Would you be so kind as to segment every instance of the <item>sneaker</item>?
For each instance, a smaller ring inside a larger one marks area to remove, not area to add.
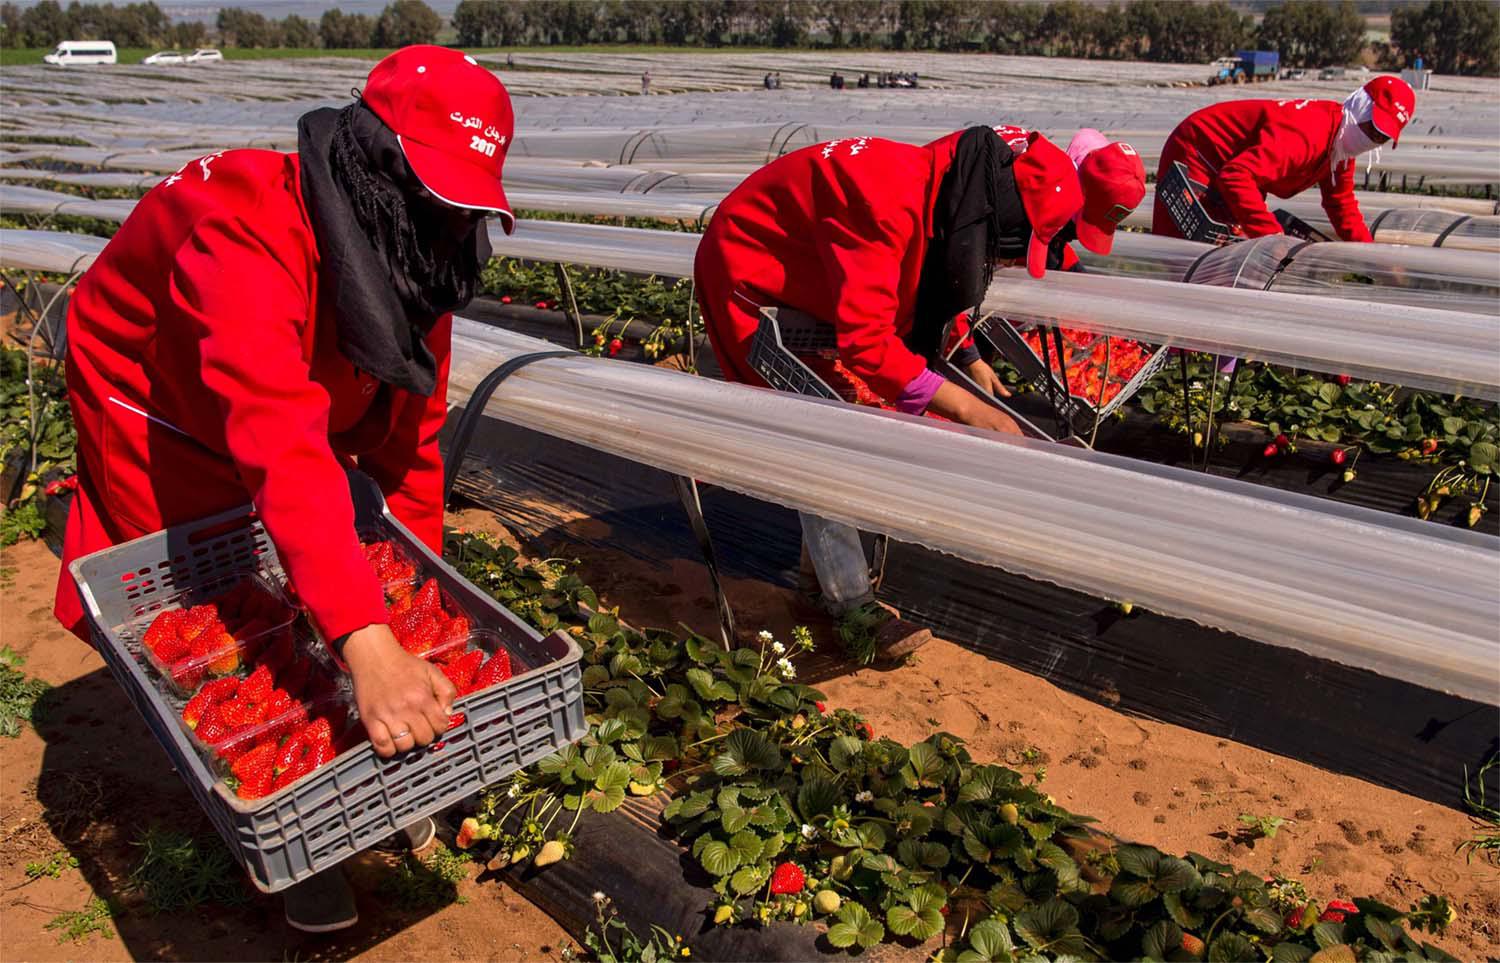
[[[341,869],[336,865],[284,890],[284,911],[287,925],[302,932],[319,934],[338,931],[354,926],[358,921],[358,914],[352,889]]]
[[[889,663],[898,662],[932,640],[931,631],[901,618],[894,608],[879,602],[869,602],[846,613],[839,619],[838,632],[850,658],[862,664],[874,662]]]

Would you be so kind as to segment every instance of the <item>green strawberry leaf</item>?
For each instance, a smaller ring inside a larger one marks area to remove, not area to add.
[[[741,863],[747,865],[758,861],[761,857],[763,846],[761,838],[755,833],[747,830],[735,833],[728,844],[735,851]]]
[[[916,910],[909,906],[899,905],[890,908],[887,913],[886,923],[889,930],[901,936],[908,936],[924,942],[940,933],[943,928],[943,917],[937,909]]]
[[[838,948],[846,948],[856,945],[867,949],[877,944],[884,938],[885,932],[884,926],[878,921],[873,919],[865,908],[858,903],[846,902],[838,914],[839,922],[830,927],[827,936],[830,943]]]
[[[1243,963],[1243,961],[1259,959],[1263,956],[1256,945],[1240,935],[1232,933],[1225,933],[1216,937],[1208,949],[1208,963]]]
[[[736,871],[730,880],[730,885],[737,894],[748,895],[757,891],[763,884],[763,877],[756,867],[750,866],[744,866]]]
[[[843,799],[843,793],[839,783],[826,777],[814,774],[805,778],[797,796],[797,810],[804,822],[810,822],[831,812]]]
[[[1169,954],[1182,949],[1183,931],[1175,923],[1164,920],[1156,923],[1145,934],[1142,940],[1142,953],[1144,958],[1152,960],[1166,960]]]
[[[704,869],[713,875],[722,877],[732,873],[739,865],[739,858],[737,853],[722,841],[712,840],[704,846],[699,857],[700,862]]]
[[[712,765],[715,772],[724,777],[744,776],[755,770],[775,769],[782,765],[781,752],[765,733],[747,728],[733,730],[725,740],[724,751],[714,758]]]
[[[959,957],[959,963],[999,963],[999,961],[1010,961],[1013,957],[1013,944],[1009,930],[1003,922],[993,919],[987,919],[976,924],[969,932],[970,949]]]

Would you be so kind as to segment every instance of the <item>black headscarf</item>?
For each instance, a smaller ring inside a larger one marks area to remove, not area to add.
[[[305,114],[299,121],[299,149],[303,196],[312,221],[320,258],[320,299],[334,313],[340,351],[351,363],[391,386],[430,397],[436,386],[436,361],[423,340],[441,315],[467,306],[478,289],[480,272],[492,253],[482,219],[429,197],[409,167],[395,135],[370,109],[357,102],[342,109],[324,108]]]
[[[933,235],[922,265],[913,326],[905,341],[911,350],[932,362],[943,349],[942,338],[954,316],[979,305],[990,283],[996,260],[1025,257],[1031,228],[1015,182],[1013,168],[1015,153],[990,127],[978,126],[965,130],[956,144],[954,159],[940,185],[932,215]]]

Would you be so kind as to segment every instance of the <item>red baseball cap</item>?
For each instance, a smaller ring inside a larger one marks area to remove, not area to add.
[[[1143,200],[1145,193],[1145,170],[1139,154],[1128,144],[1111,142],[1096,129],[1079,130],[1067,148],[1067,153],[1076,165],[1085,201],[1074,220],[1079,241],[1093,253],[1106,255],[1111,251],[1115,229]]]
[[[1415,94],[1410,85],[1395,76],[1383,75],[1373,79],[1365,85],[1364,90],[1371,99],[1373,106],[1371,121],[1378,131],[1391,138],[1393,146],[1397,144],[1402,131],[1414,114]]]
[[[1045,275],[1048,244],[1083,205],[1084,198],[1077,171],[1068,155],[1039,133],[1031,133],[1028,138],[1028,148],[1014,160],[1013,169],[1018,190],[1032,229],[1032,235],[1027,255],[1027,269],[1035,279]]]
[[[514,219],[501,182],[502,167],[514,133],[514,117],[509,95],[497,77],[461,51],[432,45],[412,45],[388,55],[372,69],[362,93],[363,102],[396,134],[408,164],[423,186],[441,201],[455,207],[492,212],[500,216],[506,234],[514,229]]]

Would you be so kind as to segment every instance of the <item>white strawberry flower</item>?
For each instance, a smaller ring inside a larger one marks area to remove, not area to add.
[[[873,801],[873,792],[866,790],[857,793],[854,798],[856,802],[863,803],[867,803]]]
[[[766,630],[761,630],[758,634],[758,640],[763,643],[769,643],[773,641],[774,637],[770,631]]]
[[[778,655],[783,654],[786,650],[785,646],[780,642],[778,641],[773,643],[771,647],[773,652]]]
[[[801,827],[801,833],[804,838],[808,840],[816,839],[818,832],[816,828],[809,824],[804,823]]]
[[[791,679],[795,677],[795,669],[789,658],[783,657],[776,664],[779,671],[785,679]]]

